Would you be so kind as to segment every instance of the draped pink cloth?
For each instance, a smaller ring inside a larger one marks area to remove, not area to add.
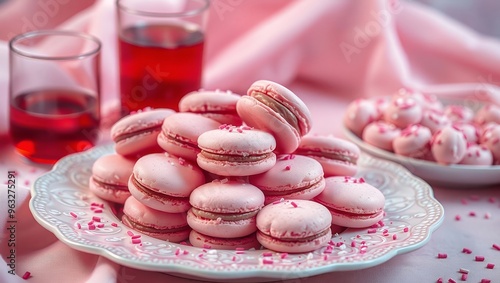
[[[341,135],[341,119],[346,105],[355,98],[390,95],[403,86],[443,96],[488,99],[500,103],[500,41],[484,36],[428,8],[409,1],[373,0],[360,1],[340,0],[251,0],[213,0],[207,35],[204,88],[228,90],[244,95],[251,82],[260,79],[273,80],[287,86],[303,99],[312,112],[314,133]],[[483,278],[500,279],[500,252],[490,249],[491,243],[500,241],[491,228],[500,227],[500,192],[499,187],[470,189],[435,188],[435,195],[446,209],[445,223],[433,234],[429,243],[419,250],[398,256],[384,264],[366,270],[325,274],[292,282],[319,282],[335,280],[339,282],[434,282],[440,277],[457,279],[457,269],[467,266],[471,269],[470,282],[478,282]],[[143,271],[121,266],[105,258],[77,251],[65,245],[36,222],[31,215],[28,204],[30,198],[29,187],[37,177],[50,169],[23,162],[13,151],[8,138],[8,50],[6,41],[0,41],[0,170],[3,185],[8,170],[16,170],[19,174],[16,201],[16,215],[19,220],[16,227],[17,255],[17,271],[20,276],[29,270],[33,277],[27,282],[196,282],[159,273]],[[88,8],[64,20],[57,28],[84,31],[98,36],[103,43],[102,56],[102,99],[104,120],[112,123],[118,105],[116,36],[114,1],[99,0]],[[8,254],[7,205],[6,190],[1,189],[0,220],[3,224],[0,248],[0,282],[25,282],[19,277],[8,274],[6,263]],[[491,271],[471,264],[470,259],[455,257],[446,262],[436,262],[435,257],[439,251],[456,255],[466,246],[491,256],[497,266]],[[492,213],[489,221],[479,219],[460,226],[452,217],[465,209]],[[54,0],[58,8],[56,17],[70,11],[71,1]],[[476,200],[464,208],[461,200],[472,195]],[[37,19],[27,17],[27,21],[36,26]],[[39,6],[38,11],[50,12]],[[485,201],[492,198],[497,203]]]

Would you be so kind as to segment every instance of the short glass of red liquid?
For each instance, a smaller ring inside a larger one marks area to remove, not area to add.
[[[168,1],[148,0],[116,0],[117,9],[121,107],[123,115],[148,107],[155,108],[169,108],[177,110],[180,99],[189,92],[197,90],[201,87],[206,23],[208,19],[210,0],[172,0]]]
[[[53,164],[62,157],[72,153],[80,152],[94,146],[99,136],[100,112],[100,72],[99,68],[101,44],[99,39],[87,34],[69,31],[48,30],[30,32],[16,36],[9,43],[9,58],[10,62],[9,77],[10,106],[9,111],[10,135],[17,151],[30,160],[39,163]]]

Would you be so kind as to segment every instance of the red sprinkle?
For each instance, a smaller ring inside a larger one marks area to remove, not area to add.
[[[354,242],[351,242],[351,247],[356,247],[356,242],[352,241]]]
[[[97,227],[93,224],[89,224],[91,225],[88,225],[88,229],[91,230],[95,230],[96,228]]]
[[[440,259],[444,259],[447,258],[447,254],[445,253],[438,253],[438,256],[436,256]]]
[[[484,278],[482,279],[481,279],[480,283],[491,283],[491,280],[489,279]]]
[[[262,255],[265,257],[270,257],[274,254],[271,252],[264,252]]]
[[[27,273],[26,271],[22,277],[22,279],[26,280],[30,278],[31,277],[31,273],[27,271]]]
[[[99,228],[104,228],[105,224],[103,223],[101,223],[96,226]]]
[[[142,237],[140,236],[142,235],[139,234],[131,236],[132,239],[137,239]]]
[[[263,264],[273,264],[273,263],[272,259],[270,259],[264,258],[263,260]]]
[[[292,200],[291,205],[295,208],[299,206],[294,202]]]
[[[486,267],[488,269],[493,269],[495,266],[496,265],[492,263],[488,263]]]
[[[475,261],[481,261],[481,262],[485,260],[484,256],[475,256]]]
[[[466,281],[468,276],[468,274],[467,273],[463,273],[461,276],[461,279],[462,281]]]
[[[449,280],[448,278],[448,283],[456,283],[456,281],[450,278]]]
[[[78,215],[76,213],[72,212],[70,212],[70,214],[73,218],[77,219],[78,217]]]
[[[469,216],[473,216],[472,217],[476,216],[476,213],[474,211],[470,211],[472,212],[469,212]]]
[[[137,238],[132,238],[131,240],[132,244],[140,244],[141,243],[141,239]]]
[[[397,235],[395,234],[393,234],[392,239],[395,240],[397,239]]]
[[[472,252],[473,251],[467,248],[463,248],[462,252],[467,254],[471,254]]]
[[[80,229],[81,229],[81,224],[79,223],[77,223],[77,228]]]
[[[367,232],[370,234],[378,232],[377,231],[377,229],[373,228],[370,229],[369,228]]]
[[[133,232],[129,230],[128,232],[127,230],[127,235],[132,236],[130,237],[134,236],[134,233]]]
[[[437,283],[443,283],[443,279],[442,278],[438,278],[436,282]]]
[[[111,222],[111,226],[116,227],[118,227],[118,224],[113,222],[112,224]]]
[[[407,228],[406,226],[403,230],[404,232],[408,232],[409,230],[408,226]]]
[[[94,212],[97,213],[102,213],[103,212],[102,209],[95,209]]]
[[[92,219],[93,221],[97,222],[101,222],[101,218],[97,216],[93,216]]]
[[[204,244],[203,247],[205,249],[211,249],[211,246],[207,244]]]
[[[280,255],[281,259],[285,259],[288,255],[288,253],[283,253]]]
[[[286,172],[287,171],[291,170],[291,166],[289,165],[288,164],[285,168]]]
[[[497,244],[493,244],[492,247],[496,250],[500,251],[500,245]]]
[[[456,215],[455,218],[456,222],[457,221],[461,220],[461,216],[460,215]]]

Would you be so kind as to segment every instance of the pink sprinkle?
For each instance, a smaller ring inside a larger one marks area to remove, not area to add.
[[[117,227],[118,227],[118,224],[114,222],[110,224],[112,225],[110,226]]]
[[[291,170],[291,166],[289,165],[288,164],[285,168],[286,172],[287,171]]]
[[[88,225],[88,229],[91,230],[95,230],[96,228],[97,227],[93,224],[89,224],[91,225]]]
[[[393,234],[392,239],[395,240],[397,239],[397,235],[395,234]]]
[[[280,255],[281,259],[285,259],[288,255],[288,253],[283,253]]]
[[[81,229],[81,224],[79,223],[77,223],[77,228],[80,229]]]
[[[377,231],[377,229],[373,228],[370,229],[369,228],[367,232],[370,234],[376,233]]]
[[[103,223],[101,223],[96,226],[99,228],[104,228],[105,224]]]
[[[131,240],[132,244],[140,244],[141,243],[141,239],[137,238],[132,238]]]
[[[463,248],[462,252],[467,254],[471,254],[472,252],[473,251],[467,248]]]
[[[185,250],[183,251],[183,255],[185,255],[189,254],[189,251]]]
[[[437,258],[442,259],[443,259],[447,258],[447,254],[445,253],[438,253],[438,254]]]
[[[102,209],[95,209],[94,212],[97,213],[102,213],[103,212]]]
[[[462,204],[466,205],[468,203],[466,199],[462,199],[461,202]]]
[[[328,255],[324,255],[323,258],[324,261],[328,260]]]
[[[264,252],[262,255],[265,257],[269,257],[273,255],[272,252]]]
[[[365,182],[364,178],[360,178],[359,181],[361,183],[365,183]]]
[[[486,214],[485,212],[484,218],[486,219],[490,219],[491,218],[491,214],[487,212]]]
[[[462,281],[466,281],[468,276],[468,274],[467,273],[463,273],[461,276],[461,279]]]
[[[448,278],[448,283],[456,283],[456,281],[450,278],[449,280]]]
[[[134,236],[134,233],[133,232],[129,230],[128,232],[127,230],[127,235],[132,236],[130,237]]]
[[[474,211],[470,211],[469,214],[469,216],[473,216],[472,217],[476,216],[476,213]]]
[[[497,244],[493,244],[492,247],[496,250],[500,251],[500,245]]]
[[[101,222],[101,218],[97,216],[93,216],[92,219],[93,221],[97,222]]]
[[[456,215],[455,218],[456,222],[457,221],[461,220],[461,216],[460,215]]]
[[[203,247],[205,249],[209,249],[212,247],[210,245],[206,244],[204,244]]]
[[[292,200],[291,205],[295,208],[297,208],[299,206],[294,202]]]
[[[443,279],[442,278],[438,278],[436,282],[437,283],[443,283]]]
[[[28,186],[30,183],[30,181],[29,180],[25,180],[24,184],[26,185],[24,186]]]
[[[72,212],[70,212],[70,214],[73,218],[77,219],[78,217],[78,215],[76,213]]]
[[[264,258],[263,260],[263,264],[273,264],[273,263],[272,259],[270,259]]]
[[[485,260],[484,256],[475,256],[475,261],[481,261],[481,262]]]
[[[491,280],[484,278],[482,279],[481,279],[480,283],[491,283]]]
[[[352,241],[354,242],[351,242],[351,247],[356,247],[356,242]]]
[[[140,236],[142,235],[139,234],[131,236],[132,239],[137,239],[142,237]]]
[[[90,225],[94,224],[94,221],[92,220],[90,221],[86,224]]]
[[[408,226],[407,228],[406,226],[403,230],[403,232],[408,232],[409,230]]]
[[[27,273],[26,271],[22,277],[22,279],[26,280],[30,278],[31,277],[31,273],[27,271]]]
[[[493,269],[495,266],[496,265],[492,263],[488,263],[486,267],[488,269]]]
[[[175,252],[176,257],[177,256],[181,253],[181,249],[179,248],[177,248]]]
[[[232,259],[233,262],[237,260],[237,257],[235,256],[233,256]]]

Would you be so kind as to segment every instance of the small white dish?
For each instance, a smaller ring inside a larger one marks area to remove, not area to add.
[[[100,199],[87,190],[93,162],[99,157],[113,152],[113,147],[109,145],[65,157],[54,166],[53,170],[37,179],[32,188],[30,206],[34,218],[44,227],[53,233],[63,242],[75,249],[89,253],[103,256],[119,264],[143,270],[164,272],[183,277],[217,281],[238,281],[242,279],[254,281],[273,281],[307,277],[330,272],[364,269],[381,264],[397,255],[415,250],[428,242],[433,231],[438,228],[443,219],[444,211],[440,203],[434,198],[432,188],[422,180],[415,177],[400,165],[364,155],[359,160],[359,177],[363,177],[367,182],[379,188],[386,198],[384,225],[373,229],[348,229],[332,238],[335,243],[344,241],[344,245],[328,250],[324,248],[305,254],[291,254],[285,255],[267,250],[233,251],[203,249],[181,244],[171,243],[141,235],[142,244],[133,244],[127,232],[131,230],[124,226],[115,214],[114,205]],[[98,216],[103,227],[89,230],[88,223],[94,216]],[[97,213],[92,203],[104,204],[101,212]]]
[[[434,185],[441,186],[461,188],[474,188],[478,186],[484,186],[500,184],[500,166],[496,165],[490,166],[485,166],[461,165],[457,164],[451,165],[442,165],[434,162],[398,155],[376,147],[366,143],[360,138],[344,126],[343,131],[346,138],[359,146],[361,150],[375,157],[395,162],[402,165],[412,173],[417,176]]]

